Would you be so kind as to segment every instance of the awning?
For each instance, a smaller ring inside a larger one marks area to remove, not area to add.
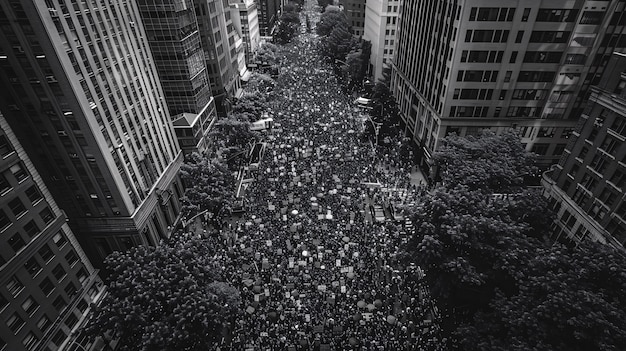
[[[248,82],[251,77],[251,73],[252,74],[250,70],[246,70],[246,71],[241,78],[241,81],[246,82]]]

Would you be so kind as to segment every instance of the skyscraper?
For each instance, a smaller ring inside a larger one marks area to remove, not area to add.
[[[215,103],[211,94],[207,69],[194,8],[193,0],[138,0],[139,8],[154,62],[156,66],[166,100],[180,146],[185,154],[192,152],[204,152],[208,145],[208,134],[217,117]]]
[[[99,301],[104,287],[92,265],[77,242],[63,212],[57,205],[29,158],[4,118],[0,113],[0,236],[2,240],[0,247],[0,319],[7,323],[0,323],[0,350],[18,351],[23,350],[47,349],[54,350],[70,342],[69,337],[89,312],[89,304]]]
[[[271,38],[276,25],[279,18],[282,12],[282,8],[284,4],[284,0],[256,0],[258,7],[258,16],[260,36],[268,38]]]
[[[598,85],[591,88],[591,95],[577,127],[559,163],[544,176],[545,195],[552,201],[557,214],[556,230],[558,240],[568,238],[574,242],[585,240],[599,241],[623,249],[626,242],[626,204],[625,200],[626,180],[626,106],[626,54],[616,52],[609,62]]]
[[[352,34],[360,38],[363,36],[364,31],[364,27],[366,7],[366,0],[342,0],[341,2],[342,6],[352,30]]]
[[[104,7],[100,0],[70,1],[11,0],[0,2],[0,81],[5,88],[0,100],[0,108],[61,208],[66,213],[70,226],[95,266],[100,266],[103,258],[114,250],[124,250],[136,245],[154,245],[169,236],[169,228],[176,224],[179,212],[179,199],[183,190],[178,174],[182,159],[156,70],[136,3],[122,0],[108,1]]]
[[[258,15],[258,8],[254,0],[230,0],[231,17],[233,21],[233,24],[239,35],[243,40],[245,52],[245,61],[248,63],[253,63],[258,48],[260,43],[260,37]]]
[[[562,1],[552,0],[532,1],[510,0],[495,2],[482,0],[444,1],[417,0],[404,2],[402,6],[391,79],[392,90],[398,102],[407,133],[420,147],[424,162],[422,166],[427,166],[439,140],[450,132],[463,136],[477,133],[480,129],[489,128],[497,131],[516,127],[528,149],[540,155],[540,165],[546,166],[557,161],[567,142],[567,138],[575,125],[590,84],[596,84],[611,52],[626,45],[624,38],[624,0],[588,1]]]
[[[364,26],[363,39],[371,42],[370,71],[373,78],[377,80],[382,78],[382,72],[384,67],[388,67],[393,57],[395,43],[398,18],[401,0],[368,0],[366,4]]]
[[[195,9],[203,48],[205,52],[206,65],[208,70],[212,93],[216,101],[216,106],[220,114],[225,115],[230,109],[235,99],[239,98],[243,92],[239,73],[240,67],[237,48],[238,36],[232,22],[228,0],[194,0]]]

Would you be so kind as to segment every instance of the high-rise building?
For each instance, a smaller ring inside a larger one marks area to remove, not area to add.
[[[352,34],[360,38],[363,36],[364,30],[365,17],[366,7],[366,0],[341,0],[341,4],[348,20],[348,22],[351,26],[352,30]]]
[[[366,4],[363,39],[371,42],[371,46],[370,66],[369,71],[374,80],[381,79],[383,68],[388,67],[393,57],[399,11],[401,2],[400,0],[368,0]]]
[[[5,88],[0,98],[0,108],[62,210],[66,213],[70,226],[95,266],[99,267],[104,257],[115,250],[124,250],[137,245],[155,245],[170,235],[170,228],[177,224],[183,188],[178,175],[182,157],[136,3],[123,0],[110,0],[104,6],[100,0],[70,1],[11,0],[0,2],[0,81]]]
[[[418,145],[423,157],[423,166],[427,167],[432,154],[441,138],[451,133],[463,136],[477,133],[481,129],[490,128],[497,132],[511,128],[517,128],[527,149],[540,155],[540,165],[546,167],[559,159],[571,131],[575,126],[590,85],[597,83],[609,56],[617,48],[625,48],[624,23],[624,0],[587,1],[581,0],[506,0],[498,2],[483,0],[449,1],[416,0],[406,1],[402,4],[391,77],[392,91],[398,102],[406,132]]]
[[[185,154],[193,152],[204,152],[208,146],[208,134],[217,117],[214,99],[211,94],[207,68],[194,8],[193,0],[139,0],[138,4],[148,41],[158,73],[169,110],[180,146]]]
[[[239,73],[240,67],[238,46],[242,48],[242,43],[233,25],[228,0],[194,0],[195,9],[203,48],[205,52],[206,65],[208,70],[212,94],[215,99],[216,106],[219,114],[224,115],[231,109],[235,99],[239,98],[243,92]]]
[[[283,6],[285,2],[284,0],[255,0],[258,6],[258,17],[260,36],[264,37],[267,39],[271,39],[279,18],[282,13]]]
[[[569,239],[575,242],[586,240],[598,241],[623,249],[626,242],[626,166],[626,121],[626,54],[615,53],[605,68],[603,75],[597,86],[592,86],[589,101],[559,163],[544,175],[545,195],[552,201],[557,214],[556,226],[558,239]]]
[[[239,35],[243,40],[245,53],[245,62],[249,63],[253,63],[258,48],[260,43],[260,37],[257,5],[254,0],[230,0],[230,7],[233,24]]]
[[[3,116],[0,114],[0,236],[2,240],[0,247],[0,318],[4,323],[0,323],[0,350],[56,350],[75,341],[69,338],[89,313],[90,305],[100,300],[104,287],[95,270],[81,248],[67,222],[64,213],[57,205],[32,163]]]

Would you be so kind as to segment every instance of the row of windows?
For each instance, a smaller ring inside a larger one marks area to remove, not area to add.
[[[454,89],[453,99],[470,100],[490,100],[492,97],[494,89]]]
[[[465,38],[465,42],[481,42],[504,43],[508,41],[509,30],[467,30]]]
[[[498,75],[498,71],[494,71],[470,70],[459,70],[457,76],[457,81],[474,82],[496,82]]]
[[[515,12],[515,8],[488,8],[482,7],[478,8],[473,6],[470,11],[470,21],[503,21],[512,22]]]
[[[489,106],[451,106],[450,113],[450,117],[487,117]]]
[[[467,50],[463,50],[461,56],[461,62],[480,63],[501,63],[504,51],[484,51],[476,50],[478,51],[473,50],[469,51]]]

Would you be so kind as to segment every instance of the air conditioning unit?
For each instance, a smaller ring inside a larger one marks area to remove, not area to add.
[[[48,8],[50,14],[52,18],[58,18],[59,16],[57,10],[53,8]]]
[[[63,130],[59,130],[58,132],[57,130],[57,134],[60,136],[65,136],[63,137],[67,136],[67,132]]]

